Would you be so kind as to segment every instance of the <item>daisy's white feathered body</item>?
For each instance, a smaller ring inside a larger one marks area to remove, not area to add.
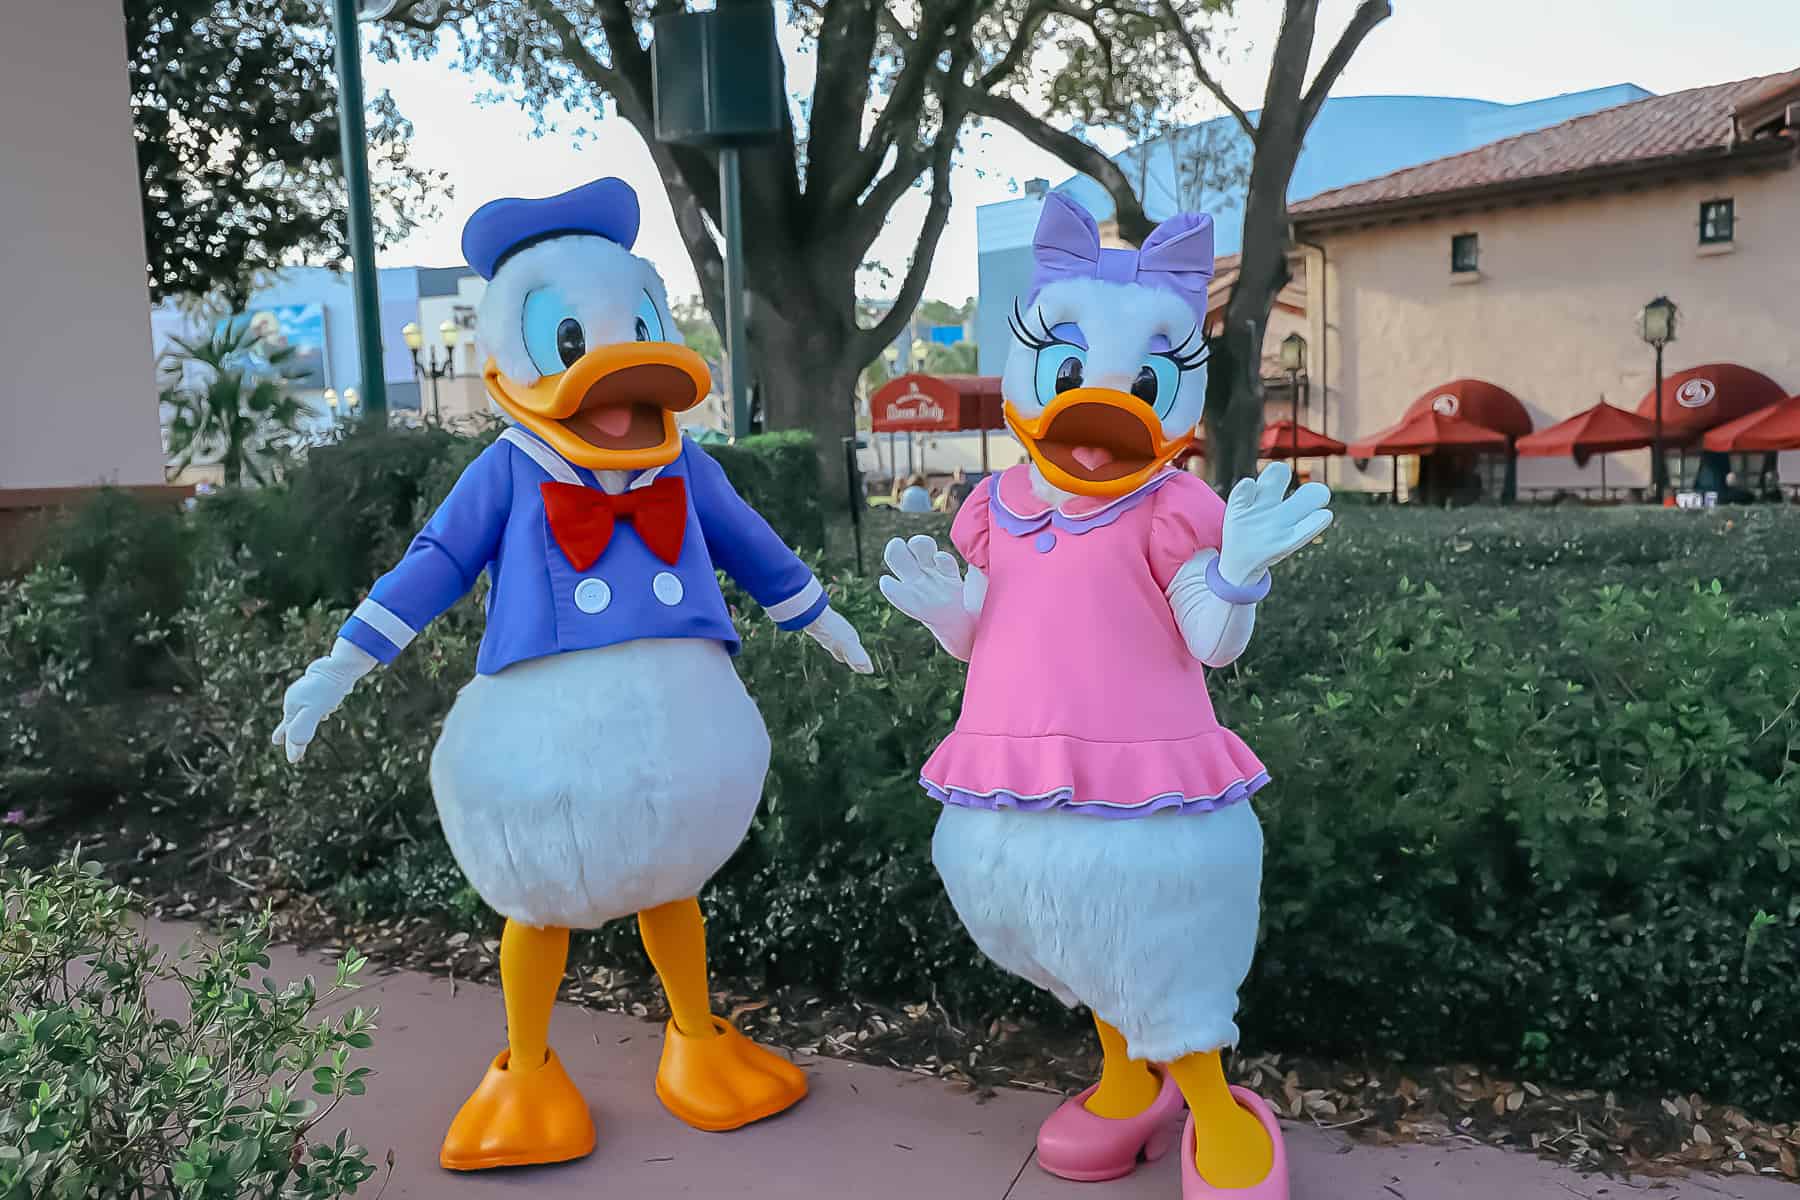
[[[1228,502],[1172,463],[1191,441],[1204,409],[1206,288],[1213,273],[1211,218],[1184,213],[1159,226],[1137,251],[1102,247],[1094,218],[1065,197],[1052,193],[1039,216],[1032,293],[1018,309],[1002,385],[1005,417],[1031,461],[982,481],[959,512],[951,535],[969,570],[925,536],[889,542],[882,591],[970,667],[958,724],[921,768],[924,789],[943,805],[932,857],[958,915],[981,950],[1002,967],[1095,1014],[1105,1064],[1098,1084],[1060,1107],[1039,1130],[1038,1164],[1080,1182],[1115,1178],[1169,1148],[1166,1126],[1185,1100],[1193,1115],[1183,1133],[1183,1193],[1190,1200],[1235,1193],[1247,1200],[1287,1200],[1280,1132],[1265,1104],[1228,1088],[1219,1053],[1237,1041],[1237,992],[1251,965],[1259,917],[1263,833],[1247,799],[1270,778],[1250,748],[1215,718],[1203,669],[1228,665],[1246,648],[1271,567],[1330,524],[1326,489],[1310,483],[1284,499],[1290,472],[1282,465],[1235,487]]]

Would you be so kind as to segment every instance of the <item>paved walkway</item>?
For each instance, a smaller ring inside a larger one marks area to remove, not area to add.
[[[1112,1183],[1080,1185],[1054,1179],[1032,1162],[1036,1127],[1058,1101],[1045,1094],[1009,1090],[984,1103],[938,1080],[866,1065],[803,1057],[812,1093],[791,1112],[736,1133],[708,1134],[692,1130],[662,1110],[651,1089],[660,1051],[661,1027],[625,1016],[559,1006],[551,1039],[596,1112],[600,1147],[588,1159],[569,1165],[461,1175],[438,1168],[437,1148],[449,1120],[504,1039],[503,1011],[498,989],[421,975],[404,971],[379,978],[333,1004],[380,1008],[375,1045],[356,1060],[375,1069],[366,1098],[346,1102],[337,1112],[379,1165],[391,1149],[396,1164],[385,1194],[393,1200],[529,1197],[533,1200],[659,1200],[663,1197],[740,1197],[749,1200],[1180,1200],[1174,1155]],[[1631,1183],[1568,1171],[1531,1156],[1473,1144],[1372,1147],[1306,1125],[1287,1123],[1293,1200],[1650,1200],[1662,1198],[1800,1200],[1800,1189],[1770,1178],[1705,1176]],[[319,957],[277,947],[270,972],[278,980],[329,975]],[[149,937],[170,950],[193,933],[189,927],[155,924]],[[380,1190],[380,1176],[362,1189],[371,1198]]]

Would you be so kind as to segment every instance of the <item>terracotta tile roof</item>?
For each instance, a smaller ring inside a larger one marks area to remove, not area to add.
[[[1502,186],[1553,180],[1714,152],[1722,155],[1732,148],[1735,112],[1742,107],[1761,106],[1788,90],[1800,90],[1800,69],[1784,73],[1699,88],[1635,101],[1362,182],[1327,191],[1289,206],[1291,214],[1300,218]]]

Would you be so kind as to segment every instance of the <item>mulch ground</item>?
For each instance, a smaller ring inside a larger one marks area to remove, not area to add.
[[[1767,1121],[1696,1095],[1636,1095],[1514,1078],[1473,1064],[1409,1065],[1377,1061],[1349,1063],[1267,1052],[1232,1056],[1233,1079],[1258,1091],[1286,1116],[1377,1144],[1461,1139],[1531,1151],[1582,1170],[1619,1175],[1670,1176],[1694,1170],[1800,1178],[1800,1123]],[[873,1063],[959,1083],[980,1098],[1006,1086],[1067,1095],[1087,1086],[1098,1074],[1099,1052],[1093,1035],[998,1019],[983,1025],[963,1023],[932,998],[893,1006],[791,988],[765,995],[745,981],[720,980],[715,1002],[752,1037],[802,1053]],[[498,943],[420,916],[356,922],[309,895],[270,885],[271,864],[245,849],[256,842],[241,830],[155,832],[131,826],[108,828],[100,859],[146,898],[152,915],[217,923],[264,904],[271,906],[276,938],[308,950],[356,950],[381,967],[426,972],[457,982],[498,982]],[[579,941],[562,997],[567,1001],[661,1022],[669,1014],[654,978],[582,959]]]

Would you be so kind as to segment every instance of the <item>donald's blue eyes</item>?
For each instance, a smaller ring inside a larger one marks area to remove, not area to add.
[[[595,345],[603,344],[606,339],[590,343],[590,332],[575,314],[574,306],[560,290],[553,285],[536,289],[527,294],[523,303],[522,326],[526,351],[533,365],[542,376],[556,375],[572,366]],[[667,340],[664,323],[655,303],[648,292],[642,292],[633,313],[631,335],[634,340],[643,342]]]
[[[573,312],[573,307],[556,287],[545,287],[530,292],[524,300],[522,322],[526,350],[534,366],[544,376],[559,374],[587,351],[585,331]]]
[[[647,292],[641,295],[635,313],[634,334],[637,341],[666,341],[663,324],[655,304]]]

